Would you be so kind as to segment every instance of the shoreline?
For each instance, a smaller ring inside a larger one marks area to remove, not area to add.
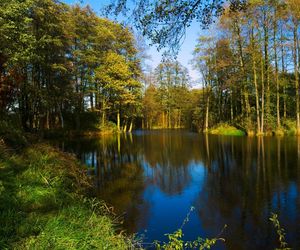
[[[7,146],[1,139],[0,150],[0,202],[1,214],[0,221],[2,226],[0,230],[0,248],[26,249],[30,248],[39,249],[79,249],[93,247],[100,249],[104,248],[115,249],[125,249],[135,244],[133,237],[127,236],[116,232],[117,222],[105,202],[89,195],[92,184],[92,179],[86,175],[86,169],[73,155],[60,151],[44,143],[36,143],[28,145],[18,152]]]
[[[191,130],[183,128],[164,128],[142,129],[138,129],[138,131],[148,131],[171,130],[185,130],[187,131],[205,135],[207,134],[209,135],[232,136],[260,137],[284,137],[289,136],[287,137],[293,136],[297,137],[298,136],[296,132],[285,129],[281,129],[280,131],[267,131],[263,133],[258,133],[254,130],[245,131],[234,126],[230,126],[224,128],[224,127],[218,125],[207,130],[209,131],[199,131]],[[88,138],[95,137],[100,138],[106,136],[110,136],[120,134],[125,134],[134,132],[135,130],[131,132],[127,131],[126,132],[122,131],[119,132],[114,130],[100,131],[74,131],[76,130],[69,131],[54,130],[50,131],[44,131],[41,137],[45,139],[53,139],[61,137],[66,138],[73,138],[77,137]]]

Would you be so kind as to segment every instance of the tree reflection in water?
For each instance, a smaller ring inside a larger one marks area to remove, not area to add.
[[[116,213],[124,213],[124,226],[128,232],[142,232],[144,228],[148,230],[146,234],[148,241],[155,239],[161,240],[164,233],[172,232],[177,229],[191,206],[196,206],[196,212],[184,229],[186,239],[192,239],[199,235],[206,237],[212,237],[218,234],[225,224],[229,225],[223,236],[227,239],[225,244],[217,247],[221,249],[273,249],[276,243],[275,232],[272,225],[268,219],[272,211],[278,214],[282,225],[287,231],[287,242],[296,249],[300,249],[300,241],[297,234],[300,230],[299,186],[300,174],[300,139],[295,137],[235,137],[200,135],[186,132],[169,130],[170,131],[152,131],[84,140],[64,141],[64,149],[76,153],[81,160],[91,167],[90,173],[96,176],[95,185],[98,195],[115,208]]]
[[[206,175],[204,179],[203,188],[195,202],[199,217],[203,224],[203,227],[213,235],[218,233],[218,229],[225,224],[229,225],[224,235],[228,249],[273,249],[276,242],[275,231],[271,223],[268,219],[272,211],[278,213],[282,222],[288,233],[287,239],[297,250],[300,245],[297,235],[299,231],[299,197],[298,193],[299,183],[299,155],[296,151],[299,147],[299,138],[274,138],[270,137],[250,138],[210,137],[209,148],[211,153],[206,162],[213,162],[207,168]]]

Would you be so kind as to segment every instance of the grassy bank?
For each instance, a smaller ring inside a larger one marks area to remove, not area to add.
[[[216,125],[210,129],[208,131],[209,134],[220,135],[241,136],[245,135],[252,136],[258,135],[259,136],[273,136],[271,135],[280,136],[293,136],[297,135],[296,121],[287,119],[283,121],[282,120],[281,127],[276,129],[276,125],[271,126],[263,131],[265,132],[263,133],[259,133],[254,129],[246,130],[248,129],[243,129],[243,130],[238,128],[233,125],[230,125],[226,123],[221,123]]]
[[[73,156],[61,152],[45,144],[36,144],[24,147],[17,152],[9,147],[1,139],[0,148],[0,233],[0,249],[126,249],[132,245],[132,241],[123,235],[116,233],[113,218],[103,202],[90,199],[86,195],[90,187],[91,180],[87,176],[84,169]]]
[[[241,130],[236,128],[236,127],[223,123],[222,123],[213,128],[208,131],[208,133],[216,135],[224,135],[237,136],[241,136],[245,135],[245,132]]]

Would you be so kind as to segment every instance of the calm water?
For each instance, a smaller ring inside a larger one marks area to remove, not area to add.
[[[200,237],[214,237],[219,235],[225,224],[229,227],[220,235],[226,239],[226,243],[220,243],[213,249],[273,249],[276,244],[276,237],[274,228],[268,219],[272,211],[278,213],[281,224],[287,231],[286,240],[293,249],[300,249],[300,138],[292,137],[277,138],[273,137],[257,138],[218,136],[207,136],[181,131],[171,131],[136,132],[131,135],[61,142],[60,147],[67,151],[75,153],[86,165],[90,166],[90,174],[95,175],[95,188],[99,196],[114,207],[116,212],[123,215],[124,221],[123,227],[130,233],[137,233],[144,236],[145,246],[154,240],[166,240],[164,234],[172,232],[178,229],[192,206],[196,209],[191,213],[189,222],[183,227],[186,241]]]

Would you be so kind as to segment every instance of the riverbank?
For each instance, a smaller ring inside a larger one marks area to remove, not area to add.
[[[42,132],[41,137],[47,139],[56,138],[67,137],[65,138],[84,137],[99,137],[108,135],[112,135],[118,132],[114,129],[107,129],[105,130],[85,130],[87,131],[79,130],[80,131],[72,130],[69,131],[65,130],[51,130]]]
[[[132,239],[116,232],[117,223],[104,202],[87,197],[91,186],[91,180],[86,174],[86,170],[73,155],[63,153],[44,143],[29,144],[16,150],[10,147],[1,138],[0,149],[0,221],[1,225],[0,232],[0,249],[89,249],[93,248],[100,249],[126,249],[133,245]]]
[[[208,129],[207,133],[215,135],[220,135],[241,136],[245,136],[243,135],[252,136],[273,136],[271,135],[280,136],[295,136],[297,135],[296,122],[291,120],[287,120],[282,123],[280,129],[275,128],[271,129],[271,128],[265,130],[264,133],[258,133],[253,129],[242,129],[237,127],[233,125],[230,125],[226,123],[221,123],[209,129]]]

